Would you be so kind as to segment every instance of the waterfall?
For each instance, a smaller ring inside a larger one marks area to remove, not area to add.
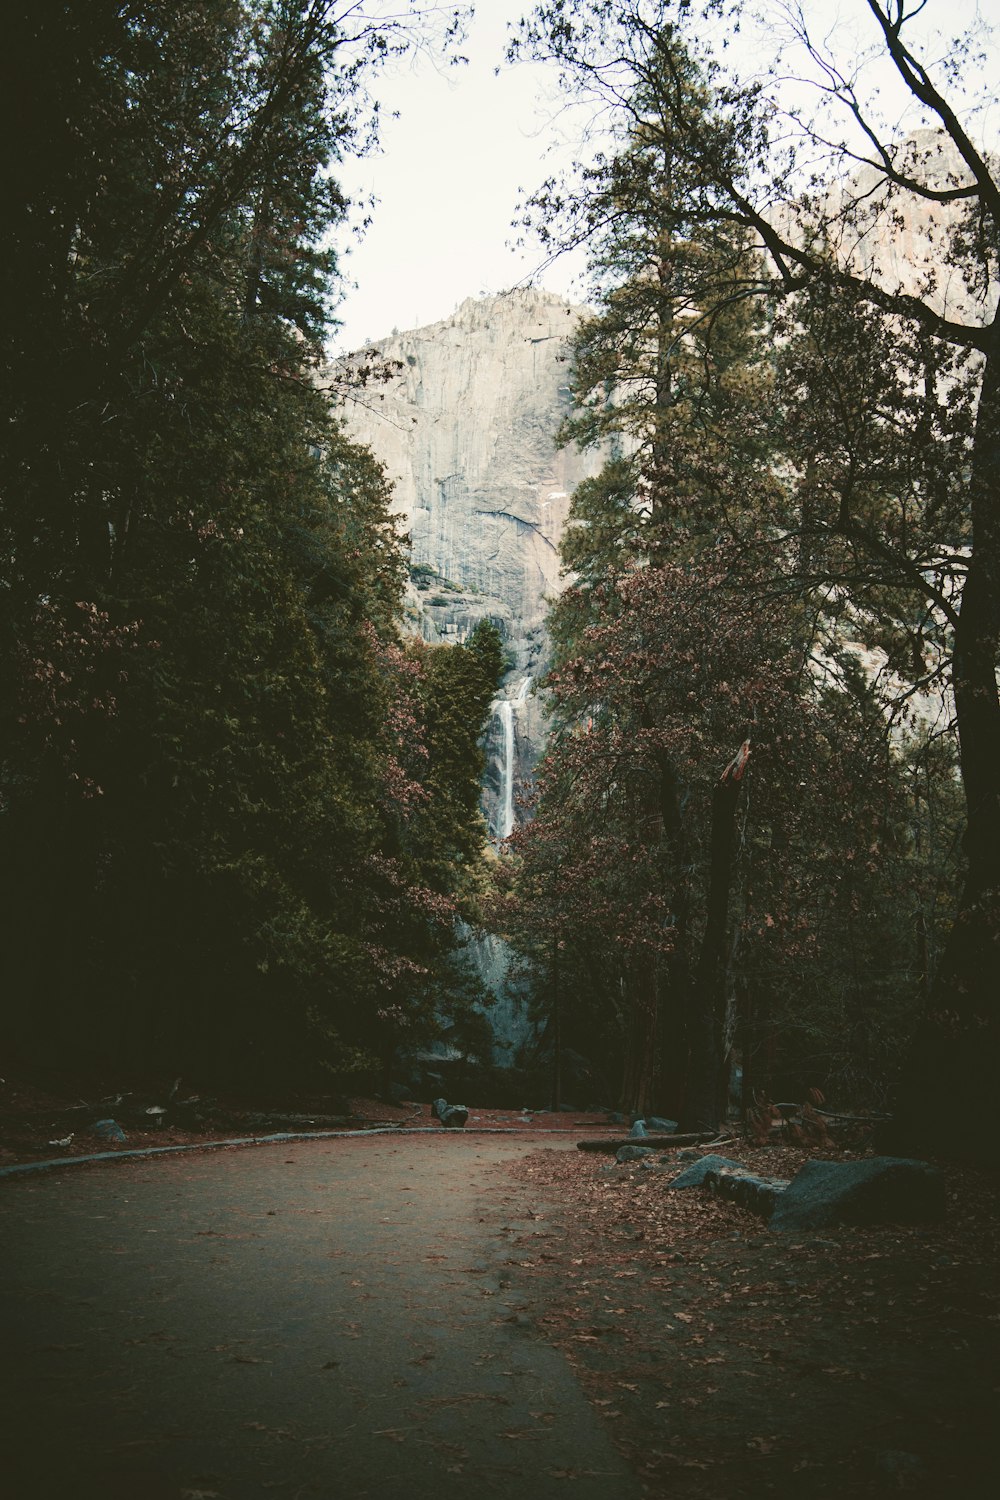
[[[501,728],[500,791],[497,821],[497,833],[499,838],[503,839],[509,836],[514,826],[514,725],[513,706],[509,699],[499,701],[498,712]]]
[[[490,816],[491,835],[497,840],[508,838],[515,826],[514,796],[516,773],[516,745],[515,726],[518,715],[518,706],[526,701],[534,680],[529,674],[507,690],[505,695],[494,700],[491,706],[496,727],[490,739],[497,790],[495,807]]]
[[[467,962],[493,998],[485,1014],[492,1033],[491,1062],[499,1068],[512,1068],[525,1045],[535,1038],[537,1029],[528,1004],[531,985],[504,939],[494,933],[462,928]],[[516,727],[526,728],[529,710],[525,706],[533,685],[533,677],[528,675],[508,684],[492,703],[488,740],[489,763],[483,805],[494,844],[508,838],[515,828],[515,783],[518,775]],[[522,754],[527,743],[521,742]]]

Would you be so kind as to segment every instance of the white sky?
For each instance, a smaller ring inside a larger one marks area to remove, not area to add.
[[[542,255],[536,244],[516,251],[512,225],[521,191],[534,189],[552,170],[551,150],[559,126],[554,124],[555,83],[546,69],[536,65],[508,66],[502,62],[507,25],[529,8],[529,0],[477,0],[476,17],[463,49],[469,66],[436,69],[428,57],[388,68],[378,87],[385,112],[380,155],[347,165],[337,175],[352,198],[377,197],[373,221],[360,244],[353,244],[341,263],[350,288],[337,313],[343,325],[332,345],[342,353],[398,330],[416,327],[447,317],[464,298],[504,290],[526,278],[577,300],[584,300],[583,256],[559,261],[538,276]],[[838,22],[845,37],[872,38],[872,24],[862,0],[799,0],[802,10],[821,35]],[[921,19],[933,30],[958,32],[977,17],[1000,23],[1000,0],[928,0]],[[988,79],[977,69],[976,82],[1000,85],[994,49]]]
[[[518,0],[478,0],[476,17],[462,51],[469,59],[468,66],[436,69],[427,57],[387,69],[379,89],[385,111],[397,110],[399,118],[383,120],[381,154],[340,170],[339,177],[351,197],[373,194],[380,200],[362,243],[352,247],[342,264],[348,279],[359,283],[337,310],[344,326],[335,344],[343,352],[399,329],[413,328],[448,316],[465,297],[505,290],[536,270],[542,254],[508,249],[520,189],[532,190],[548,175],[543,156],[551,135],[535,101],[548,80],[547,71],[534,66],[502,64],[507,22],[529,7]],[[559,264],[543,278],[545,286],[564,294],[569,293],[572,269]]]

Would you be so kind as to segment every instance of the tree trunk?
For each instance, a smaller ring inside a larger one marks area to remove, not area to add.
[[[656,958],[651,954],[630,966],[629,985],[629,1006],[622,1085],[619,1107],[624,1112],[642,1116],[653,1109],[654,1095],[657,1022]]]
[[[887,1149],[924,1150],[924,1142],[965,1155],[986,1151],[995,1111],[996,1070],[1000,1048],[1000,715],[996,675],[1000,617],[1000,350],[994,350],[986,362],[978,412],[971,481],[973,543],[955,636],[952,675],[967,818],[964,848],[968,864],[957,916],[945,944],[928,1007],[917,1028],[893,1099],[895,1119],[881,1137]]]
[[[693,1001],[693,983],[689,932],[691,907],[690,850],[681,802],[681,785],[672,761],[663,753],[656,758],[659,775],[660,815],[672,867],[676,874],[670,897],[673,942],[669,953],[660,963],[661,988],[659,1010],[659,1055],[658,1102],[670,1117],[680,1119],[684,1110],[689,1071],[689,1050],[688,1027]]]
[[[384,1037],[381,1047],[380,1090],[382,1099],[387,1102],[391,1102],[392,1073],[397,1047],[396,1036],[389,1035]]]
[[[695,1004],[691,1028],[691,1075],[686,1108],[680,1124],[681,1131],[715,1130],[725,1118],[727,1107],[727,1084],[723,1040],[726,1012],[727,937],[737,810],[751,745],[747,739],[723,771],[713,791],[709,883],[705,925],[695,983]]]
[[[553,1046],[552,1095],[552,1108],[556,1113],[560,1110],[562,1103],[562,1046],[559,941],[557,936],[553,939],[552,960],[552,982],[553,988],[552,1011]]]

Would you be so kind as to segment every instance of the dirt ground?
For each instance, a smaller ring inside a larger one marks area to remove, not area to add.
[[[1000,1413],[1000,1227],[995,1176],[947,1167],[949,1214],[941,1225],[779,1235],[740,1209],[696,1190],[671,1192],[668,1184],[683,1164],[673,1153],[659,1153],[652,1168],[574,1150],[575,1139],[619,1134],[600,1117],[472,1109],[469,1125],[518,1135],[478,1137],[488,1181],[480,1206],[480,1232],[499,1248],[499,1286],[514,1333],[551,1346],[566,1357],[601,1429],[640,1480],[647,1500],[748,1500],[794,1490],[819,1500],[876,1500],[901,1494],[932,1500],[954,1495],[969,1500],[1000,1494],[1000,1451],[995,1439]],[[74,1100],[33,1087],[8,1085],[0,1094],[0,1166],[107,1149],[82,1129],[67,1146],[48,1146],[73,1112]],[[207,1139],[303,1128],[286,1117],[328,1117],[328,1100],[299,1101],[253,1110],[228,1100],[199,1130],[146,1128],[135,1103],[123,1152],[156,1145],[202,1145]],[[420,1132],[406,1148],[405,1132],[364,1141],[304,1143],[310,1152],[358,1150],[375,1166],[379,1152],[437,1147],[429,1107],[341,1100],[349,1129],[389,1122]],[[792,1176],[808,1153],[798,1148],[729,1145],[724,1150],[765,1175]],[[155,1158],[141,1168],[198,1161],[198,1174],[212,1174],[208,1152]],[[140,1170],[141,1157],[117,1165],[71,1168],[67,1178]],[[278,1147],[213,1154],[233,1164]],[[573,1467],[554,1464],[552,1473],[573,1479]]]
[[[509,1240],[521,1222],[518,1186],[498,1175],[504,1162],[533,1148],[524,1136],[451,1132],[357,1136],[104,1161],[9,1177],[0,1183],[0,1442],[3,1493],[20,1500],[431,1500],[469,1492],[502,1500],[563,1500],[568,1487],[579,1500],[641,1500],[642,1487],[596,1417],[568,1363],[522,1316],[520,1295],[505,1283]]]
[[[695,1190],[667,1191],[681,1164],[667,1158],[655,1171],[590,1155],[541,1151],[506,1168],[538,1205],[538,1220],[512,1250],[508,1275],[528,1299],[526,1313],[549,1341],[565,1352],[596,1409],[656,1500],[730,1500],[796,1492],[814,1497],[959,1496],[966,1500],[1000,1494],[997,1435],[1000,1406],[1000,1240],[995,1180],[975,1172],[949,1171],[949,1219],[932,1227],[839,1228],[795,1237],[770,1231],[743,1210]],[[808,1154],[796,1149],[725,1147],[764,1175],[791,1176]]]

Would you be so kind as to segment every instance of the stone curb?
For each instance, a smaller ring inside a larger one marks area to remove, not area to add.
[[[360,1138],[386,1134],[401,1135],[432,1134],[436,1136],[453,1138],[465,1135],[496,1134],[509,1136],[532,1134],[543,1136],[579,1133],[575,1128],[561,1127],[533,1131],[529,1128],[476,1126],[450,1130],[442,1126],[418,1127],[400,1125],[350,1131],[310,1131],[191,1142],[178,1145],[128,1149],[22,1163],[0,1168],[0,1178],[63,1167],[106,1161],[142,1158],[188,1151],[203,1151],[224,1148],[308,1140]]]

